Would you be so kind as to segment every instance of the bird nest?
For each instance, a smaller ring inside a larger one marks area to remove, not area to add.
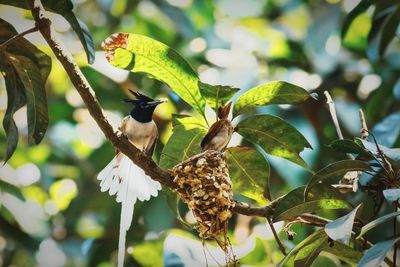
[[[174,182],[179,186],[175,190],[192,211],[198,223],[196,228],[201,238],[205,239],[210,238],[214,239],[225,252],[228,252],[229,244],[226,237],[228,222],[232,215],[232,209],[234,205],[232,188],[232,184],[229,176],[228,167],[225,158],[221,152],[210,150],[197,155],[174,167],[172,171],[174,178]]]

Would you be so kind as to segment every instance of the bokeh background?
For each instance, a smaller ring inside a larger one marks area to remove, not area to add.
[[[117,69],[108,64],[100,47],[101,42],[112,33],[121,32],[140,33],[161,41],[180,52],[199,74],[202,82],[229,85],[246,90],[268,81],[283,80],[300,86],[319,94],[319,100],[312,100],[297,106],[284,105],[258,109],[257,112],[279,115],[301,131],[315,149],[302,152],[302,156],[316,170],[345,156],[334,152],[326,145],[337,138],[322,92],[327,89],[335,99],[338,115],[345,137],[350,138],[360,135],[359,108],[363,108],[370,129],[391,114],[391,120],[386,123],[386,136],[377,134],[380,143],[387,146],[396,146],[400,130],[399,100],[400,96],[400,77],[399,31],[382,58],[368,51],[367,36],[371,27],[373,6],[354,20],[344,38],[340,35],[344,17],[358,4],[358,0],[220,0],[214,1],[202,0],[74,0],[75,13],[88,27],[97,48],[95,64],[88,66],[81,44],[67,22],[59,15],[52,14],[53,26],[59,33],[66,46],[75,56],[113,125],[117,126],[130,107],[120,101],[127,96],[127,89],[139,89],[153,97],[168,97],[171,101],[158,107],[154,115],[161,135],[154,157],[157,160],[171,133],[171,113],[192,113],[190,107],[179,99],[167,86],[146,76]],[[53,58],[53,66],[47,85],[50,125],[44,141],[34,148],[27,145],[26,107],[21,108],[14,116],[20,132],[20,143],[14,155],[0,170],[0,266],[113,266],[116,260],[120,207],[112,197],[100,192],[96,175],[113,157],[114,151],[90,116],[83,102],[40,34],[34,33],[25,37]],[[147,202],[136,204],[134,224],[128,234],[129,256],[128,266],[201,266],[205,261],[200,240],[191,228],[179,221],[169,208],[164,195]],[[274,266],[282,257],[264,219],[236,216],[231,220],[230,235],[242,263],[249,266]],[[271,192],[275,198],[304,183],[310,176],[309,172],[285,160],[265,155],[271,163]],[[33,27],[30,12],[0,4],[0,17],[9,22],[20,32]],[[297,235],[292,242],[282,235],[287,246],[292,247],[310,233],[311,227],[294,226]],[[332,255],[321,254],[314,266],[342,266]],[[0,77],[0,120],[4,115],[7,103],[4,80]],[[219,262],[223,264],[223,253],[210,245],[207,252],[210,266],[217,265],[209,253]],[[183,205],[181,215],[187,224],[193,223],[193,219]],[[0,128],[0,153],[5,151],[5,134]],[[252,203],[249,199],[237,194],[236,199]],[[210,109],[208,114],[212,120],[215,116]],[[241,143],[236,136],[232,142]],[[279,229],[283,227],[281,223],[275,226]]]

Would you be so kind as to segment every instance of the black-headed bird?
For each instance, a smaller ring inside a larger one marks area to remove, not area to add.
[[[152,196],[156,197],[161,189],[160,183],[147,176],[142,169],[135,164],[125,155],[117,151],[116,155],[108,165],[98,174],[97,179],[101,181],[100,186],[102,192],[108,191],[111,196],[116,194],[116,201],[122,204],[121,213],[118,252],[118,267],[122,267],[124,262],[125,250],[126,234],[131,225],[134,211],[134,205],[137,200],[142,201],[147,201]],[[160,99],[154,100],[142,94],[129,90],[137,99],[125,99],[124,101],[133,105],[133,107],[129,115],[124,118],[119,129],[122,134],[136,147],[149,156],[152,156],[158,137],[158,132],[156,124],[152,119],[153,112],[158,105],[166,101],[166,99]]]

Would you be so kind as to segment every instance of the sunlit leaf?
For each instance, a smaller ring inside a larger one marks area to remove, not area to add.
[[[304,150],[304,148],[311,148],[311,146],[301,133],[299,132],[292,126],[280,118],[272,115],[265,114],[261,115],[251,116],[240,122],[235,129],[240,134],[249,141],[258,144],[267,152],[272,155],[284,158],[304,167],[308,167],[306,163],[299,155],[300,152]]]
[[[387,214],[376,219],[363,226],[361,230],[359,235],[356,238],[358,239],[365,235],[368,232],[378,226],[385,222],[386,222],[390,219],[392,219],[395,217],[400,216],[400,211],[399,211],[388,214]]]
[[[73,12],[73,3],[69,0],[60,0],[56,1],[50,0],[41,0],[42,3],[45,9],[50,11],[61,15],[68,21],[80,40],[85,50],[87,57],[88,61],[90,64],[94,62],[94,58],[95,50],[93,41],[89,33],[86,25],[81,21],[76,18]],[[30,9],[26,1],[22,0],[0,0],[0,4],[10,5],[26,9]]]
[[[208,105],[215,110],[220,106],[221,106],[221,102],[226,103],[231,99],[234,94],[240,90],[241,89],[230,87],[232,86],[216,85],[212,85],[200,82],[199,83],[200,92],[206,101]]]
[[[361,267],[374,266],[380,266],[386,255],[389,251],[394,245],[394,244],[400,240],[400,237],[399,237],[385,241],[377,243],[371,248],[367,250],[357,266]]]
[[[253,199],[262,203],[265,201],[264,194],[264,189],[268,198],[269,194],[269,182],[270,166],[264,157],[255,148],[249,147],[230,147],[225,154],[228,164],[230,177],[232,181],[234,190],[249,198]]]
[[[134,246],[133,247],[133,251],[132,255],[137,262],[143,266],[163,266],[163,248],[164,238],[155,240],[148,240],[140,243]]]
[[[251,110],[258,106],[262,106],[272,104],[293,104],[305,101],[310,97],[309,93],[304,89],[300,87],[286,82],[280,81],[276,81],[261,85],[251,89],[239,97],[236,102],[234,106],[233,112],[234,116],[238,115]]]
[[[195,128],[203,128],[206,130],[208,129],[206,124],[205,124],[203,120],[200,120],[192,116],[188,115],[176,114],[172,114],[172,123],[173,127],[179,126],[183,126],[186,130],[189,130]]]
[[[184,161],[190,157],[197,154],[201,152],[200,144],[207,131],[206,129],[198,127],[187,130],[181,125],[179,125],[174,127],[173,133],[168,142],[164,147],[160,159],[159,166],[165,169],[169,169]]]
[[[78,190],[75,182],[71,179],[63,179],[53,183],[50,188],[49,191],[51,198],[55,203],[57,206],[58,210],[63,210],[67,208],[72,200],[77,196],[78,192]]]
[[[355,160],[343,160],[331,164],[324,168],[320,170],[315,174],[313,175],[308,183],[304,192],[304,196],[306,197],[311,188],[323,181],[331,178],[343,176],[345,174],[350,171],[362,171],[371,170],[369,164],[363,161]]]
[[[133,72],[143,72],[149,74],[153,77],[165,83],[197,111],[204,114],[205,101],[200,92],[199,85],[199,79],[194,71],[191,67],[175,50],[160,42],[145,36],[136,34],[130,34],[118,33],[107,38],[103,46],[106,52],[106,56],[109,62],[113,65],[120,68],[129,70]]]
[[[296,188],[287,194],[278,201],[275,208],[273,215],[274,220],[276,221],[288,219],[295,217],[304,213],[308,213],[326,209],[345,209],[351,207],[346,201],[342,200],[340,195],[336,189],[328,185],[321,184],[313,187],[309,193],[306,201],[304,201],[304,186]]]
[[[341,33],[343,40],[348,30],[354,19],[366,10],[373,2],[372,0],[361,0],[356,7],[351,10],[347,15],[344,20]]]
[[[396,202],[400,197],[400,189],[396,188],[392,188],[394,189],[387,189],[383,190],[383,194],[386,200],[392,203],[392,202]]]
[[[15,69],[18,76],[25,88],[25,91],[27,103],[28,131],[30,143],[38,144],[42,140],[47,129],[48,123],[47,98],[43,80],[37,66],[29,59],[23,56],[8,54],[7,60],[9,60]]]
[[[329,237],[333,240],[338,241],[344,244],[349,245],[353,227],[355,217],[358,210],[360,208],[362,204],[360,204],[348,214],[333,221],[325,225],[325,231]]]

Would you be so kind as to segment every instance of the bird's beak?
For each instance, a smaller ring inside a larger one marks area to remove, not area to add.
[[[157,99],[153,101],[149,102],[147,102],[147,105],[150,106],[156,106],[162,103],[164,103],[168,102],[167,98],[159,98],[161,99]]]

